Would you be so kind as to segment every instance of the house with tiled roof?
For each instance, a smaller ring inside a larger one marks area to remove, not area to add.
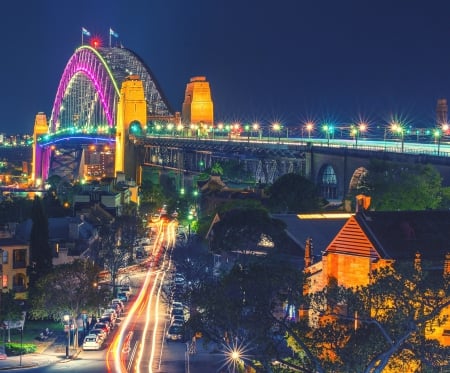
[[[409,261],[420,260],[427,263],[427,267],[432,269],[436,276],[450,275],[450,211],[400,211],[390,212],[368,211],[363,210],[350,217],[326,248],[319,261],[311,260],[311,248],[305,247],[305,273],[308,278],[308,293],[313,293],[321,290],[328,285],[330,279],[335,279],[338,285],[350,288],[368,285],[370,280],[370,275],[375,270],[396,261]],[[448,317],[446,323],[435,328],[432,336],[445,345],[450,345],[450,317]],[[442,314],[450,316],[450,309],[445,309]]]

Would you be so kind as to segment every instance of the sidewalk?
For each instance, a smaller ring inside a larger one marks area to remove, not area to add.
[[[64,334],[61,336],[57,336],[41,353],[32,353],[19,356],[9,356],[4,360],[0,360],[0,370],[15,370],[58,363],[64,363],[76,358],[81,350],[76,351],[72,349],[70,351],[70,357],[66,360],[66,347]]]
[[[198,373],[209,372],[214,373],[221,371],[218,369],[224,368],[225,360],[225,355],[215,349],[210,345],[207,347],[204,346],[200,339],[196,343],[196,352],[188,355],[188,359],[187,365],[189,368],[186,372],[193,373]]]

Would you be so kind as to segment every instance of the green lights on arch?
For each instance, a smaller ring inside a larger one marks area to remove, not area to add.
[[[120,97],[120,90],[118,85],[112,73],[112,72],[107,63],[100,53],[94,48],[90,46],[86,45],[84,45],[76,49],[76,52],[85,49],[89,50],[97,56],[101,62],[108,74],[111,80],[115,90],[118,97]]]

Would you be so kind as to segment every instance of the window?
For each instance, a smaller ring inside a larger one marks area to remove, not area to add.
[[[0,250],[2,253],[2,262],[3,264],[7,264],[8,262],[8,251],[4,250],[0,248]]]
[[[3,274],[2,277],[2,286],[3,288],[7,288],[8,286],[8,276],[5,274]]]
[[[26,268],[26,263],[27,249],[18,249],[13,251],[13,268],[15,269],[22,268]]]
[[[13,276],[13,290],[17,292],[24,292],[26,289],[26,279],[24,274],[20,273]]]

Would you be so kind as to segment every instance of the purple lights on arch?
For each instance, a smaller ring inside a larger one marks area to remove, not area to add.
[[[101,104],[105,113],[109,127],[114,127],[114,111],[115,95],[108,95],[108,92],[115,92],[114,87],[104,65],[100,59],[91,51],[84,49],[77,52],[72,56],[67,64],[60,81],[52,110],[51,121],[51,132],[55,132],[61,109],[62,102],[66,91],[72,78],[78,73],[82,73],[89,78],[99,96]]]

